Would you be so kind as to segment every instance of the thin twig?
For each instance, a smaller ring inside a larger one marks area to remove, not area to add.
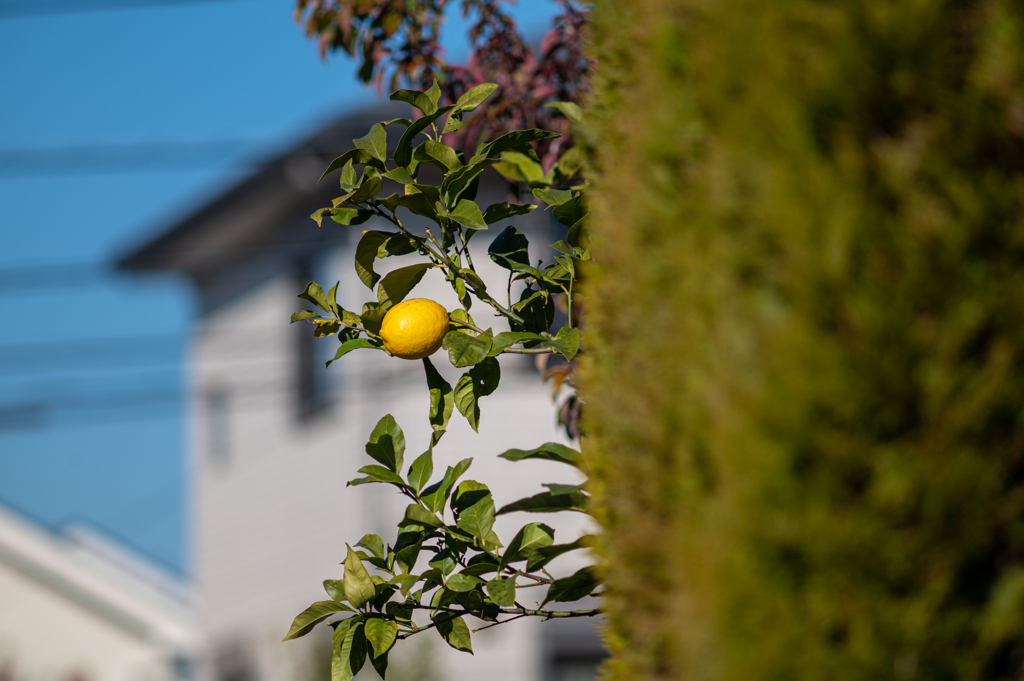
[[[475,633],[503,624],[519,619],[529,616],[525,614],[521,614],[510,618],[506,620],[494,622],[486,626],[471,630]]]

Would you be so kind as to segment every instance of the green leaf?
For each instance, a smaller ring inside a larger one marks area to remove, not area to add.
[[[492,496],[486,485],[472,480],[468,480],[461,483],[452,498],[451,506],[453,511],[458,515],[456,526],[465,530],[475,537],[484,540],[492,529],[495,517],[495,507]]]
[[[384,276],[378,288],[378,299],[383,310],[389,308],[403,300],[422,279],[424,275],[433,265],[429,263],[420,263],[397,269]]]
[[[397,586],[403,595],[407,595],[411,587],[417,583],[419,579],[416,575],[404,574],[400,574],[393,577],[389,582]]]
[[[537,333],[543,333],[548,331],[553,320],[554,312],[554,302],[548,290],[533,290],[528,288],[523,291],[520,301],[514,304],[512,309],[523,319],[523,323],[519,324],[514,322],[510,324],[514,331],[525,331]],[[526,267],[512,262],[513,269],[520,269]]]
[[[553,215],[559,222],[568,227],[574,226],[579,221],[586,215],[583,194],[577,194],[574,198],[554,208]]]
[[[291,323],[293,323],[309,319],[319,318],[323,317],[320,313],[309,310],[302,310],[291,315]]]
[[[574,602],[586,597],[600,584],[594,575],[591,568],[587,567],[580,570],[571,576],[556,580],[550,587],[543,603],[554,602]]]
[[[371,664],[381,679],[386,679],[386,672],[388,665],[388,655],[386,652],[384,655],[378,656],[371,656]]]
[[[432,439],[432,444],[437,441],[447,428],[455,405],[454,393],[450,384],[441,376],[428,358],[423,358],[430,398],[429,419],[435,435]],[[424,480],[424,484],[432,472],[428,471]]]
[[[483,145],[478,151],[474,159],[491,157],[505,151],[514,149],[532,142],[559,137],[558,133],[537,129],[529,129],[531,130],[516,131],[505,134],[493,141]]]
[[[375,124],[371,128],[368,134],[361,138],[352,140],[357,149],[363,149],[374,158],[384,162],[387,157],[387,139],[384,127],[380,124]]]
[[[348,203],[356,204],[366,202],[373,198],[380,192],[383,187],[383,180],[378,176],[373,176],[364,179],[357,190],[347,199]]]
[[[468,627],[461,617],[454,617],[448,613],[442,613],[431,618],[436,624],[436,628],[443,639],[452,647],[460,651],[472,653],[471,639],[470,632]]]
[[[429,449],[414,460],[410,468],[408,475],[408,481],[411,486],[418,494],[427,483],[433,471],[432,450],[432,444]]]
[[[424,194],[418,192],[416,193],[408,194],[399,198],[399,205],[409,210],[413,213],[428,218],[440,225],[440,219],[437,208],[437,204],[433,202]]]
[[[416,180],[412,176],[406,168],[400,166],[383,174],[383,177],[394,181],[404,185],[415,184]],[[392,210],[394,208],[388,208]]]
[[[570,485],[558,483],[545,483],[541,485],[548,489],[551,493],[556,495],[569,494],[582,490],[584,484],[574,485]]]
[[[494,337],[490,353],[492,357],[497,355],[507,348],[519,342],[540,341],[549,340],[544,336],[536,333],[520,332],[503,332]]]
[[[487,225],[478,205],[474,202],[467,199],[461,199],[454,209],[449,212],[449,218],[468,228],[478,230],[487,229]]]
[[[494,92],[499,86],[493,83],[483,83],[472,88],[462,95],[456,103],[455,108],[460,111],[470,111],[474,110]]]
[[[374,270],[374,264],[379,247],[395,234],[391,232],[366,231],[358,243],[355,254],[355,267],[358,277],[369,289],[373,289],[380,277]]]
[[[458,278],[455,283],[455,290],[459,300],[460,304],[462,304],[466,310],[470,309],[472,305],[472,299],[467,290],[467,289],[464,279]]]
[[[448,332],[443,340],[442,346],[448,351],[451,363],[458,368],[477,364],[487,358],[493,339],[491,330],[490,329],[477,336],[472,336],[462,331],[454,330]]]
[[[433,568],[437,568],[443,576],[449,575],[454,569],[456,565],[453,553],[447,549],[436,554],[433,560],[429,561],[428,565]]]
[[[576,123],[582,123],[582,110],[578,105],[572,102],[562,101],[549,103],[544,105],[545,107],[557,109],[559,111],[568,119]]]
[[[510,543],[502,559],[502,566],[518,561],[528,559],[535,551],[552,545],[554,538],[554,529],[542,523],[537,522],[527,524],[518,532]]]
[[[345,594],[352,606],[358,609],[374,598],[376,592],[373,582],[358,556],[350,546],[346,545],[348,550],[344,565],[344,577],[343,581]]]
[[[383,206],[393,213],[396,211],[400,203],[400,198],[397,193],[393,193],[386,197],[377,199],[378,204]]]
[[[591,536],[587,535],[569,544],[554,545],[538,549],[531,554],[527,562],[527,571],[533,571],[544,567],[555,558],[566,553],[576,550],[587,548],[586,541]]]
[[[326,312],[333,311],[322,288],[316,283],[311,281],[306,286],[303,292],[296,296],[313,303]]]
[[[424,93],[412,90],[402,89],[390,95],[390,101],[400,101],[408,103],[420,110],[425,115],[433,114],[436,110],[436,104]]]
[[[580,339],[579,330],[575,328],[562,327],[558,332],[554,340],[547,340],[541,343],[541,346],[551,348],[563,356],[568,360],[572,360],[578,351]]]
[[[500,568],[498,561],[491,555],[484,553],[480,553],[469,560],[466,567],[461,574],[476,576],[493,572],[497,572]]]
[[[352,608],[342,603],[333,600],[317,602],[311,605],[294,619],[288,633],[282,640],[286,641],[304,636],[312,630],[314,626],[334,614],[341,612],[353,612]]]
[[[518,461],[526,459],[538,459],[562,462],[580,468],[582,461],[581,453],[558,443],[547,443],[533,450],[510,449],[498,456],[511,461]]]
[[[383,560],[386,557],[384,543],[380,536],[373,534],[366,534],[355,546],[366,548],[376,557]]]
[[[453,109],[445,123],[442,133],[445,134],[457,131],[462,128],[462,121],[463,113],[457,109]]]
[[[474,431],[478,431],[480,414],[479,405],[479,399],[493,393],[500,381],[500,365],[494,358],[488,357],[463,375],[457,383],[454,393],[455,405],[467,419]]]
[[[346,486],[357,486],[372,483],[387,483],[394,484],[402,488],[408,487],[400,475],[382,466],[374,465],[367,465],[358,470],[359,473],[363,473],[367,477],[352,480],[348,482]]]
[[[327,175],[335,170],[342,168],[349,163],[369,165],[383,172],[387,170],[383,162],[375,158],[365,150],[361,149],[353,149],[334,159],[319,179],[321,180]]]
[[[440,98],[441,92],[436,78],[432,83],[431,87],[425,92],[426,95],[432,103],[436,106]]]
[[[332,362],[336,361],[353,350],[367,348],[381,350],[382,348],[380,341],[364,338],[354,338],[343,342],[338,349],[334,357],[326,362],[326,366],[330,366]]]
[[[403,536],[418,538],[421,536],[420,532],[415,531],[413,532],[403,532],[399,534],[399,541],[395,547],[395,562],[401,570],[408,572],[413,569],[417,561],[419,553],[422,549],[422,545],[418,540],[410,544],[403,544],[402,540]]]
[[[459,159],[456,151],[447,145],[439,142],[428,140],[419,145],[414,151],[413,158],[421,162],[429,163],[449,172],[463,167],[463,163]]]
[[[340,187],[348,192],[343,197],[335,198],[332,205],[336,206],[347,200],[358,186],[357,179],[357,173],[351,161],[342,166],[342,171],[339,180]]]
[[[447,581],[446,587],[452,591],[460,593],[471,591],[478,585],[485,581],[476,576],[459,573],[450,576]]]
[[[462,279],[466,281],[471,285],[478,296],[482,296],[486,294],[486,286],[481,278],[470,268],[460,268],[458,271]]]
[[[382,122],[381,125],[385,127],[390,125],[397,124],[407,126],[411,125],[413,121],[408,118],[396,118],[389,121]]]
[[[323,587],[330,597],[334,600],[340,602],[347,600],[344,593],[343,582],[340,580],[335,580],[329,579],[323,581]]]
[[[514,204],[505,202],[490,205],[483,214],[484,223],[492,224],[501,220],[529,213],[538,207],[533,204]]]
[[[583,170],[586,159],[581,147],[575,146],[563,153],[553,168],[555,184],[559,184],[575,177]]]
[[[377,257],[382,258],[393,256],[399,256],[409,254],[417,251],[417,242],[411,237],[405,234],[396,234],[390,238],[378,248]]]
[[[494,603],[502,607],[515,607],[515,600],[516,586],[514,576],[507,578],[497,578],[487,583],[485,588]]]
[[[394,644],[397,638],[398,631],[398,627],[396,623],[391,621],[375,618],[367,620],[365,624],[365,636],[372,648],[374,657],[378,657],[387,653]]]
[[[571,247],[579,248],[583,245],[583,241],[586,237],[587,233],[586,228],[586,215],[569,228],[566,240]]]
[[[457,324],[460,323],[465,327],[467,323],[475,326],[475,322],[467,311],[460,308],[456,308],[449,313],[450,321]]]
[[[435,121],[454,107],[451,105],[447,105],[413,122],[406,130],[402,136],[394,152],[394,160],[397,165],[407,167],[413,159],[412,156],[411,144],[416,137],[418,135]]]
[[[338,305],[337,300],[337,291],[340,281],[337,281],[333,287],[326,293],[326,298],[331,310],[337,315],[340,315],[341,309]]]
[[[568,190],[562,190],[546,188],[538,188],[531,190],[534,196],[545,203],[550,207],[556,207],[564,204],[572,199],[572,192]]]
[[[481,160],[449,173],[442,182],[441,191],[447,205],[454,205],[463,192],[465,192],[476,177],[487,168],[493,165],[497,161],[491,160]]]
[[[411,525],[420,525],[437,528],[442,527],[443,523],[432,513],[417,504],[410,504],[407,508],[403,520],[399,523],[399,527]]]
[[[319,319],[314,322],[315,326],[313,337],[325,337],[333,335],[341,330],[341,324],[335,320]]]
[[[365,663],[367,652],[367,644],[363,630],[364,626],[362,621],[348,627],[340,644],[336,642],[332,654],[331,681],[351,681],[361,669]],[[337,629],[331,641],[337,641]]]
[[[523,182],[531,185],[544,181],[544,173],[542,165],[526,154],[512,151],[506,151],[501,154],[501,160],[494,165],[495,170],[508,179],[517,182]]]
[[[370,332],[375,334],[379,334],[383,319],[387,311],[375,307],[371,308],[367,308],[368,304],[364,304],[364,309],[359,318],[364,328]],[[374,307],[380,303],[373,303]]]
[[[580,491],[567,494],[553,494],[549,492],[542,493],[508,504],[498,511],[497,516],[513,512],[520,511],[539,513],[550,513],[564,511],[586,512],[588,497]]]
[[[528,242],[526,237],[514,227],[509,226],[491,243],[488,249],[489,255],[494,262],[505,269],[513,270],[515,264],[529,265]]]
[[[331,217],[336,223],[344,225],[358,225],[364,223],[373,216],[373,211],[351,207],[334,208],[319,209],[310,216],[320,227],[322,217],[325,216]]]
[[[455,467],[448,467],[442,479],[424,490],[421,495],[421,499],[428,508],[435,513],[439,512],[444,508],[453,485],[470,466],[473,458],[466,458],[457,463]]]
[[[404,433],[395,420],[389,413],[380,419],[371,433],[365,448],[367,454],[382,464],[393,472],[398,473],[402,468],[405,443]]]

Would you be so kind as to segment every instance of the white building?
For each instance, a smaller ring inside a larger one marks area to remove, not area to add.
[[[99,535],[80,527],[55,534],[0,506],[0,679],[7,681],[188,681],[194,640],[194,618],[190,591],[181,581],[117,547]]]
[[[358,468],[371,462],[362,449],[377,419],[390,412],[407,433],[407,462],[426,449],[429,434],[428,395],[422,364],[367,351],[351,353],[325,371],[324,362],[338,346],[335,338],[313,339],[310,325],[288,323],[290,314],[304,306],[296,295],[311,278],[328,287],[340,279],[338,300],[354,311],[376,296],[357,279],[351,261],[361,230],[388,228],[371,222],[348,228],[326,220],[322,229],[307,217],[336,195],[336,177],[315,181],[331,158],[343,152],[374,123],[409,113],[387,106],[339,120],[266,164],[257,172],[175,224],[120,261],[122,269],[179,271],[196,283],[201,306],[190,353],[190,451],[192,568],[201,603],[198,667],[200,681],[264,681],[322,677],[329,662],[329,644],[315,637],[280,643],[293,617],[311,603],[326,598],[320,583],[326,578],[340,578],[346,542],[353,544],[370,531],[391,542],[407,500],[380,485],[345,488]],[[483,400],[480,434],[475,434],[456,411],[447,434],[435,450],[435,470],[472,455],[475,463],[465,477],[490,484],[498,506],[543,491],[538,482],[577,482],[574,471],[557,463],[508,462],[496,456],[510,447],[531,448],[560,438],[550,397],[530,359],[504,355],[500,390]],[[525,620],[476,634],[473,657],[450,649],[434,632],[421,633],[402,646],[431,664],[417,671],[414,659],[393,661],[389,679],[488,679],[492,681],[585,681],[602,653],[591,619],[542,622]],[[550,219],[538,209],[517,225],[532,238],[531,255],[536,259],[553,239]],[[430,297],[453,310],[458,300],[436,272],[431,271],[410,297]],[[489,261],[485,248],[500,228],[476,238],[474,261],[488,279],[504,289],[507,274]],[[583,515],[563,513],[542,518],[557,529],[557,542],[571,541],[585,531]],[[480,188],[481,204],[507,200],[505,181],[491,171]],[[452,369],[443,351],[434,356],[434,364],[454,386],[461,370]],[[538,519],[514,514],[500,518],[496,530],[508,541],[512,524]],[[578,552],[562,559],[565,573],[578,568],[586,557]],[[410,263],[408,257],[378,261],[378,272]],[[482,309],[477,323],[495,324]],[[364,675],[375,677],[368,663]]]

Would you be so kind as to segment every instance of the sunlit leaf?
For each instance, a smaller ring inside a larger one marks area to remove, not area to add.
[[[304,636],[312,630],[314,626],[334,614],[341,612],[353,612],[352,608],[334,600],[316,602],[296,617],[284,639],[286,641]]]
[[[376,591],[373,583],[361,560],[352,548],[348,546],[347,556],[344,562],[344,591],[350,603],[357,609],[374,598]]]

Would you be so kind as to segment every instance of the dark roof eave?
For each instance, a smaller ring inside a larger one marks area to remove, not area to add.
[[[246,250],[270,244],[276,234],[286,229],[300,211],[312,210],[329,198],[333,185],[329,182],[315,184],[319,173],[333,157],[350,147],[351,139],[362,135],[370,125],[394,113],[395,105],[390,103],[341,116],[298,144],[273,158],[231,188],[207,202],[151,239],[115,260],[116,269],[127,271],[179,271],[195,277]]]

